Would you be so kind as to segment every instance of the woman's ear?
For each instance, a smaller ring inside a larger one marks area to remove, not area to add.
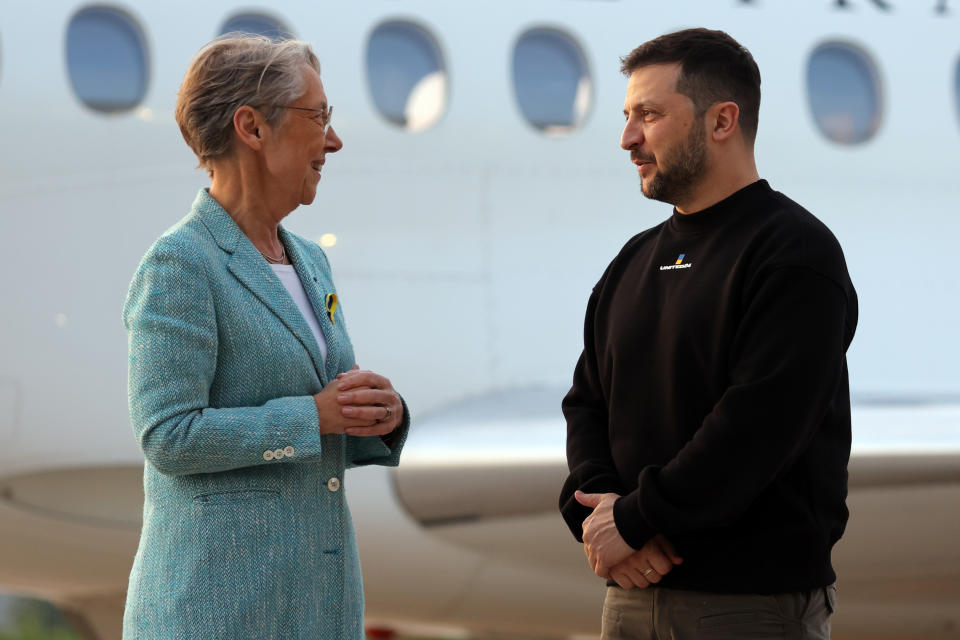
[[[262,130],[265,125],[263,118],[259,111],[248,105],[243,105],[236,110],[233,119],[233,124],[238,143],[244,144],[252,149],[258,150],[262,148]]]

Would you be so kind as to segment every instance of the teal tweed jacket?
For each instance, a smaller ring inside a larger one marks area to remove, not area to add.
[[[325,296],[335,292],[328,262],[321,248],[281,228],[280,237],[321,323],[328,346],[326,363],[305,319],[264,259],[223,208],[203,189],[188,215],[160,238],[146,253],[131,283],[122,317],[129,333],[129,399],[132,424],[146,459],[143,528],[130,579],[124,618],[125,639],[363,639],[363,597],[360,568],[353,527],[344,494],[344,468],[368,464],[396,465],[408,427],[407,413],[389,448],[381,438],[320,434],[313,394],[355,363],[340,304],[332,317],[325,309]]]

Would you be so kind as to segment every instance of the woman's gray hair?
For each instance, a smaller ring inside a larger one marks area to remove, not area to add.
[[[199,159],[199,166],[205,168],[212,175],[210,160],[230,154],[232,150],[234,114],[239,107],[247,105],[259,110],[270,125],[276,125],[287,111],[280,105],[288,105],[303,95],[305,91],[302,68],[305,64],[320,73],[319,61],[308,43],[295,40],[275,42],[266,37],[237,34],[228,34],[212,41],[201,49],[191,62],[179,91],[175,116],[183,137]]]

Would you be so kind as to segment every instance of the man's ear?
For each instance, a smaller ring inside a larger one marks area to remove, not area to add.
[[[739,107],[735,102],[728,101],[713,104],[708,111],[708,122],[712,139],[717,142],[721,142],[730,138],[739,128]]]
[[[262,135],[265,122],[260,112],[248,105],[243,105],[237,109],[234,114],[233,121],[234,128],[238,143],[246,145],[252,149],[259,150],[262,148]]]

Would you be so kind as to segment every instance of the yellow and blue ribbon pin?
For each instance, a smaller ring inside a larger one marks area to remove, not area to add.
[[[330,293],[326,295],[325,302],[325,306],[331,325],[335,324],[335,314],[338,304],[338,299],[336,293]]]

